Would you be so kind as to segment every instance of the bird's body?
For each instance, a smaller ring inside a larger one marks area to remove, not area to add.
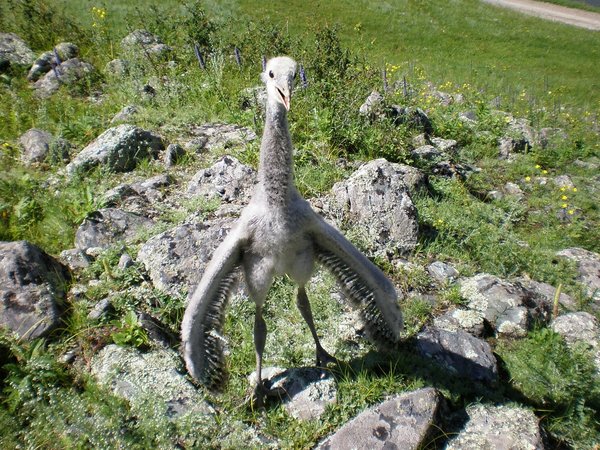
[[[267,88],[267,108],[265,128],[261,146],[257,187],[249,204],[243,211],[239,221],[215,252],[186,310],[182,325],[183,354],[188,370],[193,377],[213,389],[222,384],[224,364],[221,332],[224,318],[224,311],[231,289],[236,267],[241,266],[249,294],[256,305],[254,341],[256,348],[258,382],[256,392],[259,402],[262,394],[261,367],[267,327],[262,317],[262,308],[275,276],[287,275],[298,284],[297,306],[310,329],[316,344],[317,364],[323,365],[336,360],[322,348],[317,335],[305,288],[318,261],[331,270],[354,306],[359,307],[369,334],[377,342],[397,343],[402,326],[402,319],[393,286],[380,270],[365,257],[337,231],[316,214],[295,187],[293,175],[292,146],[286,115],[289,105],[296,62],[286,57],[278,57],[269,61],[263,75]]]

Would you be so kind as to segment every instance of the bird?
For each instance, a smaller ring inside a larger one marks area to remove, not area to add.
[[[255,302],[254,337],[256,364],[256,385],[251,400],[260,406],[268,392],[261,377],[263,357],[267,333],[263,312],[267,295],[276,277],[286,275],[297,284],[296,304],[315,341],[317,367],[323,367],[338,361],[321,346],[316,329],[306,288],[318,262],[329,270],[338,281],[345,298],[359,311],[364,324],[367,337],[380,348],[390,348],[399,342],[404,324],[394,285],[381,271],[337,230],[314,211],[295,186],[293,171],[293,147],[287,119],[297,64],[291,57],[277,56],[268,61],[261,77],[266,86],[267,98],[265,121],[259,156],[258,182],[247,206],[243,209],[237,222],[215,251],[186,307],[181,326],[181,351],[188,372],[194,380],[214,392],[222,391],[227,380],[224,351],[227,342],[223,335],[226,305],[241,271],[249,296]]]

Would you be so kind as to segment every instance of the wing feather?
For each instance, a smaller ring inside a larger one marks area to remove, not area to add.
[[[224,352],[224,339],[222,335],[226,307],[236,280],[236,267],[240,264],[245,240],[240,234],[239,228],[233,228],[215,252],[189,302],[184,314],[181,331],[182,337],[182,352],[188,371],[193,378],[212,390],[219,391],[226,382],[226,376]]]
[[[310,233],[314,239],[316,256],[319,261],[333,273],[346,296],[354,307],[358,308],[366,327],[367,335],[371,341],[380,347],[391,347],[399,341],[403,325],[402,315],[394,286],[381,270],[376,266],[344,237],[341,233],[317,215]]]

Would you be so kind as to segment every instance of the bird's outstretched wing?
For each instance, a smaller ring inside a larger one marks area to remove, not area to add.
[[[240,233],[241,226],[231,230],[215,252],[186,308],[181,327],[182,343],[182,352],[188,371],[193,378],[212,390],[220,390],[226,381],[226,376],[224,354],[224,340],[222,333],[227,303],[236,281],[235,269],[240,263],[246,239]]]
[[[316,214],[310,232],[314,240],[317,259],[334,274],[344,293],[350,300],[353,306],[358,308],[366,327],[367,335],[372,342],[382,348],[391,347],[399,341],[403,325],[402,314],[398,304],[395,288],[388,278],[338,231]]]

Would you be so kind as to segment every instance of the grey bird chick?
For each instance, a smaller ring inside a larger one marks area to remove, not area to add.
[[[358,309],[364,322],[368,338],[381,347],[390,346],[399,341],[402,328],[402,317],[394,287],[381,271],[358,250],[338,231],[316,214],[295,187],[293,174],[292,145],[287,119],[297,63],[287,57],[277,57],[268,61],[261,77],[267,88],[266,120],[260,151],[258,182],[251,200],[242,213],[237,223],[214,253],[186,309],[182,324],[182,350],[187,369],[192,377],[212,390],[220,390],[226,381],[222,332],[226,306],[235,281],[236,269],[240,266],[251,298],[256,306],[254,330],[257,380],[254,396],[258,405],[262,404],[265,389],[261,376],[262,360],[267,333],[263,312],[264,303],[275,276],[287,275],[298,284],[297,305],[315,341],[317,365],[323,366],[336,360],[320,345],[305,287],[313,273],[316,262],[320,262],[332,272],[352,306]]]

